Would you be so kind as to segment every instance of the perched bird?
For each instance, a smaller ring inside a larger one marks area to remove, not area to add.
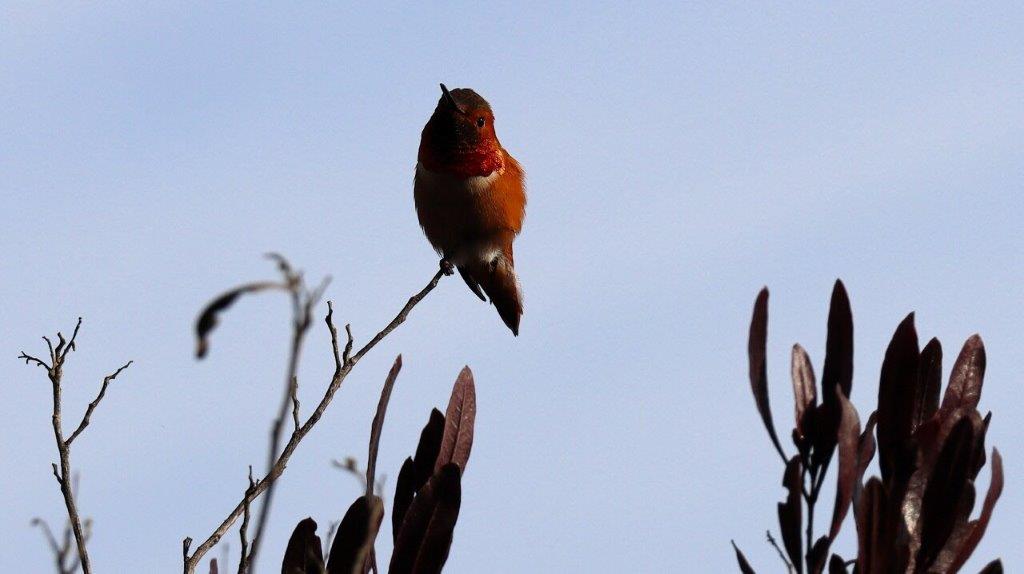
[[[440,265],[449,276],[456,268],[469,287],[482,301],[487,296],[514,335],[518,335],[520,320],[523,311],[521,294],[514,268],[513,242],[521,229],[525,213],[526,200],[523,170],[517,161],[502,147],[495,133],[493,112],[488,102],[471,89],[449,90],[441,83],[442,96],[422,132],[414,183],[414,199],[419,222],[428,240],[442,257]]]

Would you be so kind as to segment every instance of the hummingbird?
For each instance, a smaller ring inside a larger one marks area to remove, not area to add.
[[[457,270],[471,291],[483,301],[490,300],[507,327],[517,336],[523,311],[521,291],[514,267],[513,242],[521,230],[525,214],[526,199],[523,168],[503,147],[496,136],[493,111],[486,100],[471,89],[449,89],[441,83],[442,94],[433,113],[422,131],[414,182],[414,200],[419,222],[428,240],[441,257],[440,266],[447,276]]]

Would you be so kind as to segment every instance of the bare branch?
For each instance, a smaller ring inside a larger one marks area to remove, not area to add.
[[[65,532],[65,543],[62,550],[58,545],[57,565],[61,572],[71,572],[81,566],[83,574],[91,574],[91,565],[86,547],[86,543],[91,533],[91,521],[86,520],[84,528],[78,513],[76,500],[77,480],[71,473],[70,450],[71,443],[88,427],[92,413],[104,396],[107,387],[112,380],[132,362],[130,361],[104,380],[97,398],[88,405],[82,420],[70,437],[65,441],[62,423],[62,391],[63,369],[68,353],[76,349],[76,342],[82,322],[80,316],[69,341],[61,333],[57,333],[58,342],[55,347],[49,338],[42,337],[47,344],[51,360],[50,365],[23,352],[19,357],[28,364],[32,363],[45,368],[52,387],[52,425],[60,462],[52,464],[52,472],[58,483],[65,502],[68,517],[69,527]],[[77,562],[68,569],[64,566],[70,547],[70,538],[73,533],[77,549]],[[48,538],[52,538],[52,533],[47,525]],[[51,545],[55,546],[55,539]]]
[[[87,408],[79,425],[69,438],[66,440],[65,445],[69,447],[74,440],[81,434],[88,425],[93,412],[105,395],[106,390],[110,382],[114,380],[120,373],[131,365],[133,361],[130,361],[119,368],[113,373],[104,378],[98,395],[95,400],[90,403]]]
[[[333,322],[333,305],[329,302],[325,322],[331,335],[331,343],[336,365],[335,373],[324,395],[314,410],[300,427],[294,431],[264,478],[257,482],[256,486],[246,492],[243,498],[205,541],[201,543],[191,555],[185,547],[183,570],[185,574],[194,574],[202,557],[217,543],[244,512],[246,506],[259,497],[271,487],[283,472],[296,448],[303,439],[315,426],[322,416],[350,371],[361,358],[396,328],[405,321],[412,309],[435,288],[443,276],[443,272],[439,270],[422,290],[411,297],[391,322],[353,356],[343,363],[339,355],[337,330]]]
[[[34,363],[38,366],[42,367],[48,370],[51,370],[52,366],[45,362],[33,356],[28,355],[22,351],[18,358],[19,359],[24,359],[26,364]]]

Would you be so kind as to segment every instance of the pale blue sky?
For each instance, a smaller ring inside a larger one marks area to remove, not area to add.
[[[836,276],[847,281],[857,325],[854,401],[865,418],[873,404],[882,352],[900,318],[916,309],[921,337],[939,336],[950,358],[972,332],[983,334],[990,357],[982,408],[996,411],[988,440],[1004,453],[1008,485],[971,569],[1000,554],[1011,572],[1024,564],[1018,521],[1024,510],[1024,407],[1021,400],[1024,173],[1024,12],[1019,3],[879,5],[561,5],[514,3],[357,6],[13,2],[0,6],[0,350],[3,356],[0,410],[0,571],[50,571],[47,547],[28,521],[36,514],[58,523],[64,510],[50,471],[49,387],[42,373],[14,360],[20,350],[41,352],[41,336],[86,320],[67,374],[67,411],[80,414],[105,373],[129,358],[137,362],[112,388],[74,449],[83,513],[95,519],[92,559],[99,572],[178,572],[181,538],[206,536],[244,490],[246,465],[262,466],[267,428],[279,396],[286,347],[288,302],[272,295],[242,301],[226,317],[205,363],[193,361],[192,321],[206,299],[236,282],[273,276],[261,253],[279,250],[314,277],[334,275],[328,296],[362,342],[435,272],[437,261],[416,224],[410,186],[420,130],[438,98],[438,82],[479,90],[496,109],[498,136],[528,171],[530,204],[516,259],[527,302],[518,340],[456,279],[445,280],[399,331],[363,361],[291,463],[281,483],[261,572],[274,571],[294,523],[311,515],[325,528],[358,495],[356,482],[329,467],[330,458],[364,455],[370,420],[388,365],[400,351],[406,361],[387,416],[379,467],[392,480],[433,406],[443,406],[459,368],[471,364],[478,384],[477,432],[448,572],[603,572],[732,571],[731,537],[765,573],[779,566],[762,533],[775,527],[781,470],[756,414],[746,378],[746,330],[757,289],[770,285],[769,375],[778,426],[789,429],[788,349],[799,340],[821,367],[828,296]],[[299,377],[305,405],[321,393],[333,368],[320,307]],[[836,551],[854,555],[849,522]],[[390,530],[384,529],[379,549],[390,552]]]

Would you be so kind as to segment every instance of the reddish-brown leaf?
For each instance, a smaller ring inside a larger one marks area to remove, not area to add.
[[[454,462],[443,467],[440,471],[440,479],[438,483],[438,501],[425,533],[412,571],[417,574],[440,574],[448,557],[461,504],[461,468]]]
[[[795,422],[797,431],[802,439],[805,435],[805,417],[807,412],[813,409],[817,402],[816,387],[816,379],[810,359],[806,351],[797,343],[793,346],[791,358],[791,376],[793,384],[795,411]]]
[[[884,485],[878,477],[871,477],[865,486],[856,511],[858,532],[858,554],[856,572],[866,574],[873,574],[899,570],[888,570],[889,559],[895,542],[886,515],[888,503]]]
[[[371,425],[371,431],[368,454],[368,459],[366,473],[366,496],[374,496],[375,471],[383,425],[392,390],[402,366],[402,358],[400,353],[396,358],[386,378],[380,397],[375,415]]]
[[[968,480],[961,492],[961,496],[956,509],[953,530],[932,565],[931,571],[942,572],[952,572],[951,566],[955,560],[957,553],[973,529],[973,525],[969,521],[975,502],[976,494],[973,482]]]
[[[961,547],[953,564],[953,571],[959,569],[970,557],[984,535],[996,504],[1002,493],[1004,481],[1002,458],[997,449],[993,449],[991,460],[991,479],[989,488],[984,501],[980,517],[972,522],[973,528]],[[1001,570],[1001,563],[997,566]]]
[[[824,367],[821,379],[823,402],[834,401],[836,384],[840,387],[843,394],[849,397],[852,387],[853,365],[853,321],[849,299],[842,281],[836,280],[831,299],[827,330],[826,353]]]
[[[918,365],[919,366],[918,381],[914,403],[914,410],[912,418],[912,433],[934,415],[938,408],[942,374],[942,347],[938,339],[932,338],[920,353]]]
[[[440,533],[435,528],[435,516],[438,520],[436,528],[450,524],[454,528],[454,521],[452,511],[457,515],[461,492],[461,473],[457,464],[451,463],[432,477],[416,496],[405,517],[394,548],[389,569],[389,574],[430,574],[414,570],[428,535],[436,542],[440,537]],[[441,554],[447,557],[448,547],[435,547],[427,550],[435,559]]]
[[[767,327],[768,315],[768,288],[763,288],[759,293],[755,302],[749,333],[748,346],[749,368],[749,377],[752,391],[758,411],[774,446],[784,461],[788,459],[782,448],[773,423],[770,406],[767,383],[766,360]]]
[[[986,365],[986,356],[983,342],[980,336],[975,334],[966,341],[954,365],[947,388],[942,401],[941,410],[944,415],[958,408],[976,408],[980,398]]]
[[[802,539],[801,535],[802,523],[802,508],[801,499],[802,477],[802,468],[799,456],[795,455],[787,462],[782,484],[787,490],[787,497],[785,501],[778,503],[778,516],[783,542],[791,563],[795,566],[798,574],[802,572]]]
[[[445,416],[435,408],[431,412],[428,422],[422,430],[414,459],[415,469],[414,478],[414,492],[422,488],[433,474],[436,462],[441,449],[441,445],[446,425]]]
[[[814,451],[811,463],[816,474],[820,476],[826,472],[834,452],[836,444],[836,436],[840,422],[841,414],[836,395],[837,386],[848,398],[852,388],[853,360],[853,323],[849,300],[844,285],[837,279],[832,293],[827,328],[826,355],[821,380],[821,403],[815,413],[815,432]]]
[[[407,457],[401,468],[396,481],[395,493],[393,505],[392,517],[393,541],[397,541],[398,534],[407,511],[412,503],[416,492],[415,483],[416,479],[415,472],[415,466],[412,457]]]
[[[324,568],[321,539],[316,535],[317,524],[312,518],[306,518],[298,523],[289,540],[286,548],[281,570],[282,574],[323,574]]]
[[[915,532],[919,537],[920,546],[916,557],[915,564],[918,571],[927,572],[954,530],[957,517],[956,512],[964,488],[969,479],[969,463],[974,452],[975,430],[970,417],[962,417],[945,440],[936,462],[930,467],[931,471],[921,501],[919,523]]]
[[[969,476],[974,481],[986,461],[986,453],[985,440],[991,420],[992,412],[987,413],[982,422],[981,429],[975,441],[976,450],[971,462]]]
[[[914,405],[918,392],[918,365],[919,355],[917,334],[914,325],[914,314],[910,313],[898,326],[887,348],[882,366],[878,394],[878,446],[879,464],[883,481],[892,490],[892,485],[906,480],[913,471],[914,459],[911,453],[910,437],[912,433]]]
[[[874,431],[877,420],[877,412],[872,412],[858,441],[858,450],[857,477],[854,484],[853,499],[852,499],[855,510],[859,504],[859,498],[861,494],[863,486],[863,478],[869,465],[875,454],[876,450],[876,445],[874,435]]]
[[[745,556],[735,543],[736,542],[732,541],[732,545],[734,549],[739,567],[742,574],[756,574],[755,570],[751,566]]]
[[[808,571],[812,574],[821,574],[824,570],[826,566],[829,550],[831,542],[828,536],[822,536],[814,543],[808,556]]]
[[[349,508],[339,526],[332,545],[326,570],[327,574],[362,574],[363,566],[373,547],[374,541],[383,518],[383,501],[377,496],[368,497],[364,495],[358,498]]]
[[[837,388],[837,395],[840,402],[842,415],[837,438],[838,446],[838,459],[837,490],[829,536],[830,541],[834,540],[838,533],[849,509],[855,488],[860,479],[859,474],[859,462],[860,424],[857,412],[851,402]]]
[[[472,373],[467,365],[460,373],[454,385],[445,417],[445,427],[440,450],[435,463],[434,472],[438,472],[445,464],[455,463],[464,474],[472,446],[476,411],[475,388]]]

